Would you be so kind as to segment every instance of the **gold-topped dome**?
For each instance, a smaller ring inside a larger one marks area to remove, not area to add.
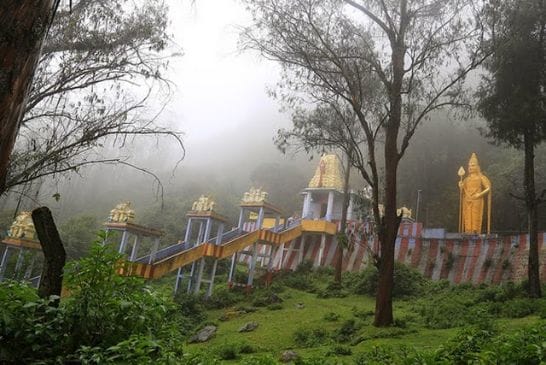
[[[339,191],[343,191],[343,178],[341,162],[336,154],[326,154],[321,157],[319,164],[312,179],[311,178],[308,188],[319,188],[334,189]]]
[[[213,211],[215,207],[216,203],[214,202],[210,196],[201,195],[198,200],[193,203],[192,206],[192,211],[197,211],[201,212],[206,211]]]
[[[17,216],[15,220],[12,224],[8,233],[8,237],[20,239],[23,238],[29,240],[34,240],[35,234],[35,229],[30,211],[21,211]]]
[[[257,188],[251,187],[249,191],[244,193],[243,197],[241,201],[242,204],[257,204],[265,202],[268,198],[268,194],[267,192],[262,190],[262,188]]]
[[[131,202],[120,202],[115,208],[111,210],[108,219],[109,222],[118,223],[133,223],[135,216],[135,211],[131,207]]]

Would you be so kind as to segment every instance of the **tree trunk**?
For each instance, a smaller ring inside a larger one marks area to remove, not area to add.
[[[32,213],[32,217],[38,238],[42,247],[44,258],[44,265],[38,293],[41,298],[49,298],[52,294],[60,297],[62,288],[63,270],[66,258],[66,254],[50,210],[46,207],[41,207],[36,209]]]
[[[6,189],[10,158],[23,115],[28,94],[39,58],[42,44],[53,13],[54,0],[3,0],[0,9],[0,22],[1,26],[0,33],[0,195],[4,193]]]
[[[374,325],[378,327],[390,326],[393,322],[392,292],[394,284],[394,248],[400,220],[396,213],[397,181],[397,169],[399,160],[398,149],[398,135],[402,113],[402,101],[401,90],[403,81],[405,48],[403,36],[396,41],[391,43],[392,49],[393,81],[389,91],[390,107],[390,115],[385,126],[385,144],[384,148],[385,164],[385,214],[379,236],[380,242],[380,254],[378,271],[379,275],[377,289]],[[401,1],[401,7],[402,19],[405,14],[405,1]]]
[[[538,207],[535,189],[534,172],[534,140],[531,132],[524,133],[524,148],[525,152],[524,165],[524,179],[525,199],[528,218],[529,246],[528,269],[528,280],[529,284],[528,293],[529,297],[534,298],[541,298],[540,272],[538,244]]]
[[[342,268],[344,249],[347,248],[343,246],[348,243],[346,231],[347,221],[347,214],[350,196],[349,189],[349,182],[351,162],[351,158],[350,154],[347,154],[347,163],[344,178],[344,193],[343,200],[342,213],[340,225],[340,233],[342,236],[341,240],[338,238],[338,258],[336,263],[335,272],[334,283],[341,285],[342,277]]]

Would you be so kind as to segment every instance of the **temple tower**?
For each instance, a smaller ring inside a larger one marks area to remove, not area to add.
[[[207,243],[212,243],[216,245],[220,245],[224,239],[227,239],[229,235],[224,235],[224,227],[228,219],[214,211],[216,204],[209,196],[201,195],[199,199],[193,203],[192,208],[185,216],[188,218],[185,236],[183,244],[185,249],[189,249]],[[199,293],[202,283],[209,283],[206,294],[207,297],[212,294],[214,280],[217,264],[217,259],[203,257],[192,263],[191,268],[188,273],[187,293]],[[179,289],[181,282],[184,278],[184,269],[179,267],[176,279],[175,288],[175,294]],[[209,270],[210,274],[208,278],[204,278],[204,274],[207,266],[210,266]],[[212,232],[216,228],[216,235],[211,238]]]
[[[8,268],[13,269],[9,276],[13,279],[20,280],[30,281],[32,285],[38,286],[40,281],[40,274],[33,275],[36,263],[40,258],[39,256],[42,249],[39,241],[35,240],[35,230],[31,215],[31,212],[23,211],[16,218],[12,224],[7,237],[2,240],[1,245],[3,249],[0,259],[0,281],[4,280],[8,273]],[[12,260],[13,254],[17,254],[17,258]]]
[[[103,224],[107,233],[107,241],[109,232],[121,232],[121,236],[118,248],[118,252],[127,256],[128,261],[134,262],[139,259],[139,251],[144,238],[152,240],[151,247],[151,253],[146,255],[147,263],[153,262],[158,251],[160,238],[164,234],[159,230],[146,227],[133,223],[135,217],[135,213],[131,206],[131,202],[123,202],[118,204],[115,208],[111,210],[107,222]]]
[[[342,206],[343,202],[343,175],[341,162],[336,154],[327,154],[322,156],[318,165],[315,173],[308,186],[302,193],[304,200],[302,215],[303,219],[332,221],[341,219]],[[348,220],[352,219],[352,201],[351,199],[348,211]]]
[[[240,212],[238,224],[239,231],[244,232],[251,232],[263,229],[264,218],[275,218],[274,226],[268,230],[274,232],[278,232],[284,229],[284,224],[281,224],[281,219],[283,215],[281,210],[268,202],[268,193],[261,190],[261,188],[256,189],[252,187],[248,192],[244,193],[240,206]],[[235,286],[243,286],[248,288],[252,287],[256,269],[256,265],[258,258],[262,258],[262,264],[267,261],[267,270],[272,271],[273,257],[275,256],[277,248],[270,245],[261,245],[264,247],[259,247],[259,242],[257,241],[244,250],[237,252],[233,254],[228,278],[228,284],[230,287]],[[237,264],[242,258],[243,255],[249,257],[248,264],[248,275],[246,283],[237,283],[235,275]],[[250,223],[251,217],[255,219]]]

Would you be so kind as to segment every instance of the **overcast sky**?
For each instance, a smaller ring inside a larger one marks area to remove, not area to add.
[[[274,84],[278,77],[278,69],[276,65],[261,59],[255,54],[240,54],[237,49],[238,34],[235,26],[248,24],[250,18],[243,6],[236,1],[229,0],[215,1],[196,1],[192,6],[189,1],[171,0],[169,4],[171,9],[171,27],[175,41],[183,50],[184,55],[172,61],[169,77],[175,85],[175,89],[172,100],[163,117],[165,120],[173,121],[178,129],[186,132],[185,141],[187,153],[183,166],[212,162],[213,164],[239,160],[248,154],[255,154],[258,146],[271,157],[281,159],[285,158],[275,150],[272,140],[278,128],[290,126],[288,117],[279,113],[277,103],[266,95],[266,86]]]

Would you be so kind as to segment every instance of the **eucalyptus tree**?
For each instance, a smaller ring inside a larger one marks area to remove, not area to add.
[[[0,194],[6,191],[6,183],[11,154],[13,149],[24,111],[27,96],[30,89],[33,76],[38,61],[43,40],[59,2],[59,0],[41,0],[33,1],[5,0],[0,8],[0,22],[2,26],[0,30]]]
[[[162,75],[167,66],[167,50],[170,40],[167,30],[167,8],[161,0],[153,0],[137,5],[127,0],[79,0],[50,9],[56,13],[48,29],[48,34],[41,47],[33,82],[26,97],[17,131],[17,140],[10,155],[8,170],[0,186],[0,194],[14,186],[32,181],[42,177],[76,170],[88,164],[100,162],[130,164],[124,157],[105,157],[102,151],[105,143],[109,142],[115,147],[124,145],[129,137],[141,135],[167,135],[173,137],[181,147],[181,157],[184,151],[180,133],[158,126],[155,121],[158,111],[149,109],[151,103],[162,104],[153,95],[158,86],[168,91],[170,84]],[[9,108],[2,108],[3,113],[11,112]],[[2,152],[2,158],[6,157],[7,150]]]
[[[491,58],[485,65],[489,73],[484,76],[479,95],[480,99],[479,108],[488,123],[488,136],[499,142],[524,150],[524,197],[520,198],[525,202],[529,235],[529,256],[528,265],[529,297],[541,297],[539,254],[538,245],[538,205],[544,201],[545,189],[541,196],[537,196],[535,185],[535,147],[546,139],[546,3],[542,0],[530,0],[518,1],[492,1],[488,14],[490,37],[487,42],[493,53]]]
[[[373,211],[380,243],[378,262],[379,278],[374,325],[387,326],[393,323],[392,298],[395,241],[401,217],[396,215],[397,168],[416,129],[434,111],[443,107],[466,105],[463,90],[466,75],[483,61],[485,56],[479,50],[482,28],[479,16],[479,3],[469,0],[254,0],[245,2],[254,17],[253,25],[242,30],[242,47],[260,52],[265,58],[279,62],[282,68],[282,80],[272,92],[287,108],[295,110],[294,135],[305,141],[317,124],[312,121],[316,108],[330,108],[336,112],[349,110],[353,113],[357,135],[352,128],[341,127],[348,137],[338,146],[351,145],[353,164],[372,189]],[[385,208],[384,217],[379,214],[380,195]],[[340,128],[339,123],[332,121],[333,128]]]

